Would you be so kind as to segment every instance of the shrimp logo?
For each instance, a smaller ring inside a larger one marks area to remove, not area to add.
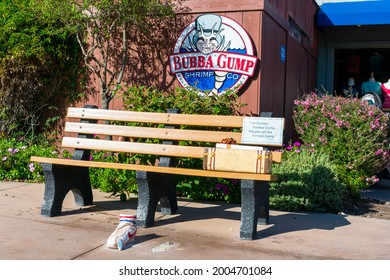
[[[177,40],[174,50],[174,54],[170,56],[170,63],[171,73],[176,75],[177,79],[184,88],[191,87],[199,89],[203,95],[207,92],[219,95],[225,93],[229,89],[233,89],[237,90],[243,86],[249,77],[253,76],[258,59],[254,54],[252,43],[246,31],[236,22],[226,17],[213,14],[205,14],[199,16],[190,24],[186,27]]]

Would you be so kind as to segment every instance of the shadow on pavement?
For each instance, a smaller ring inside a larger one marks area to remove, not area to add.
[[[298,212],[300,213],[291,212],[287,213],[283,212],[276,212],[271,211],[270,221],[268,225],[258,225],[257,238],[264,238],[290,232],[303,231],[315,229],[329,230],[333,230],[338,227],[348,226],[350,222],[342,216],[339,215],[326,213]],[[189,221],[196,221],[216,219],[220,219],[240,221],[240,205],[215,203],[211,202],[194,202],[180,199],[178,211],[172,215],[165,215],[158,217],[159,207],[157,210],[155,223],[152,227],[157,228],[161,226]],[[117,200],[109,201],[96,201],[93,205],[79,209],[67,210],[63,210],[62,216],[70,215],[74,215],[82,213],[91,213],[110,210],[124,211],[130,211],[135,213],[137,208],[137,198],[132,198],[125,202]]]

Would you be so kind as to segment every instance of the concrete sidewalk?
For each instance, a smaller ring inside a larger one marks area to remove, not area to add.
[[[20,182],[0,182],[0,259],[5,260],[144,260],[233,260],[238,259],[255,260],[325,260],[390,260],[390,221],[386,220],[329,214],[307,213],[296,213],[271,211],[270,224],[265,226],[258,225],[258,239],[253,241],[243,241],[239,239],[240,209],[239,205],[229,205],[218,203],[199,203],[187,200],[180,200],[178,213],[171,216],[156,215],[156,225],[149,228],[139,228],[137,237],[132,246],[120,251],[106,248],[105,242],[117,225],[120,213],[136,214],[137,198],[132,198],[126,203],[98,191],[94,190],[94,205],[80,208],[74,205],[73,196],[70,192],[66,198],[61,216],[49,218],[40,216],[40,206],[42,201],[44,188],[43,184],[31,184]]]

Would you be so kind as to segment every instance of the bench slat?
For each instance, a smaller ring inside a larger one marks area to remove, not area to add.
[[[158,155],[163,156],[179,157],[200,158],[204,158],[204,147],[158,144],[132,142],[114,141],[110,140],[90,139],[83,138],[63,137],[62,146],[64,148],[70,148],[92,150],[98,150],[114,152],[134,153]],[[279,164],[282,160],[282,153],[277,151],[272,151],[272,161]]]
[[[63,137],[62,146],[64,148],[86,149],[89,150],[98,150],[114,152],[135,153],[156,155],[178,157],[203,158],[204,147],[185,146],[158,144],[145,143],[129,142],[93,139],[77,138],[67,137]]]
[[[130,122],[151,123],[178,125],[203,126],[224,127],[237,128],[241,128],[243,124],[243,117],[241,116],[201,115],[183,114],[158,113],[111,110],[79,108],[69,107],[67,116],[71,118],[75,118],[95,120],[104,120]]]
[[[79,133],[84,134],[111,135],[112,136],[122,136],[136,138],[152,138],[168,140],[196,141],[203,142],[212,142],[217,143],[226,138],[234,138],[239,144],[241,141],[242,133],[237,132],[210,131],[179,129],[159,128],[141,127],[131,126],[111,125],[97,124],[83,123],[67,122],[65,126],[65,132]]]
[[[62,164],[74,166],[85,167],[110,168],[122,169],[127,170],[136,170],[153,172],[169,174],[184,175],[194,176],[209,177],[219,178],[236,179],[256,180],[263,181],[277,181],[277,175],[267,174],[244,173],[238,172],[232,172],[214,171],[198,169],[181,168],[167,167],[147,165],[127,164],[117,163],[103,162],[87,161],[66,159],[50,158],[32,156],[30,161],[35,162],[57,164]]]

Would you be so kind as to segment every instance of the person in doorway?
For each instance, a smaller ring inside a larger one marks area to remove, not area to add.
[[[362,83],[361,90],[362,88],[362,95],[364,95],[370,92],[378,94],[380,97],[381,95],[381,83],[375,80],[373,73],[371,73],[371,75],[368,81]]]
[[[358,88],[357,87],[355,83],[355,81],[353,77],[350,77],[347,82],[347,86],[342,87],[342,95],[346,97],[358,98],[359,94]]]
[[[389,78],[387,82],[382,84],[381,87],[383,99],[383,103],[382,108],[390,108],[390,80]]]

